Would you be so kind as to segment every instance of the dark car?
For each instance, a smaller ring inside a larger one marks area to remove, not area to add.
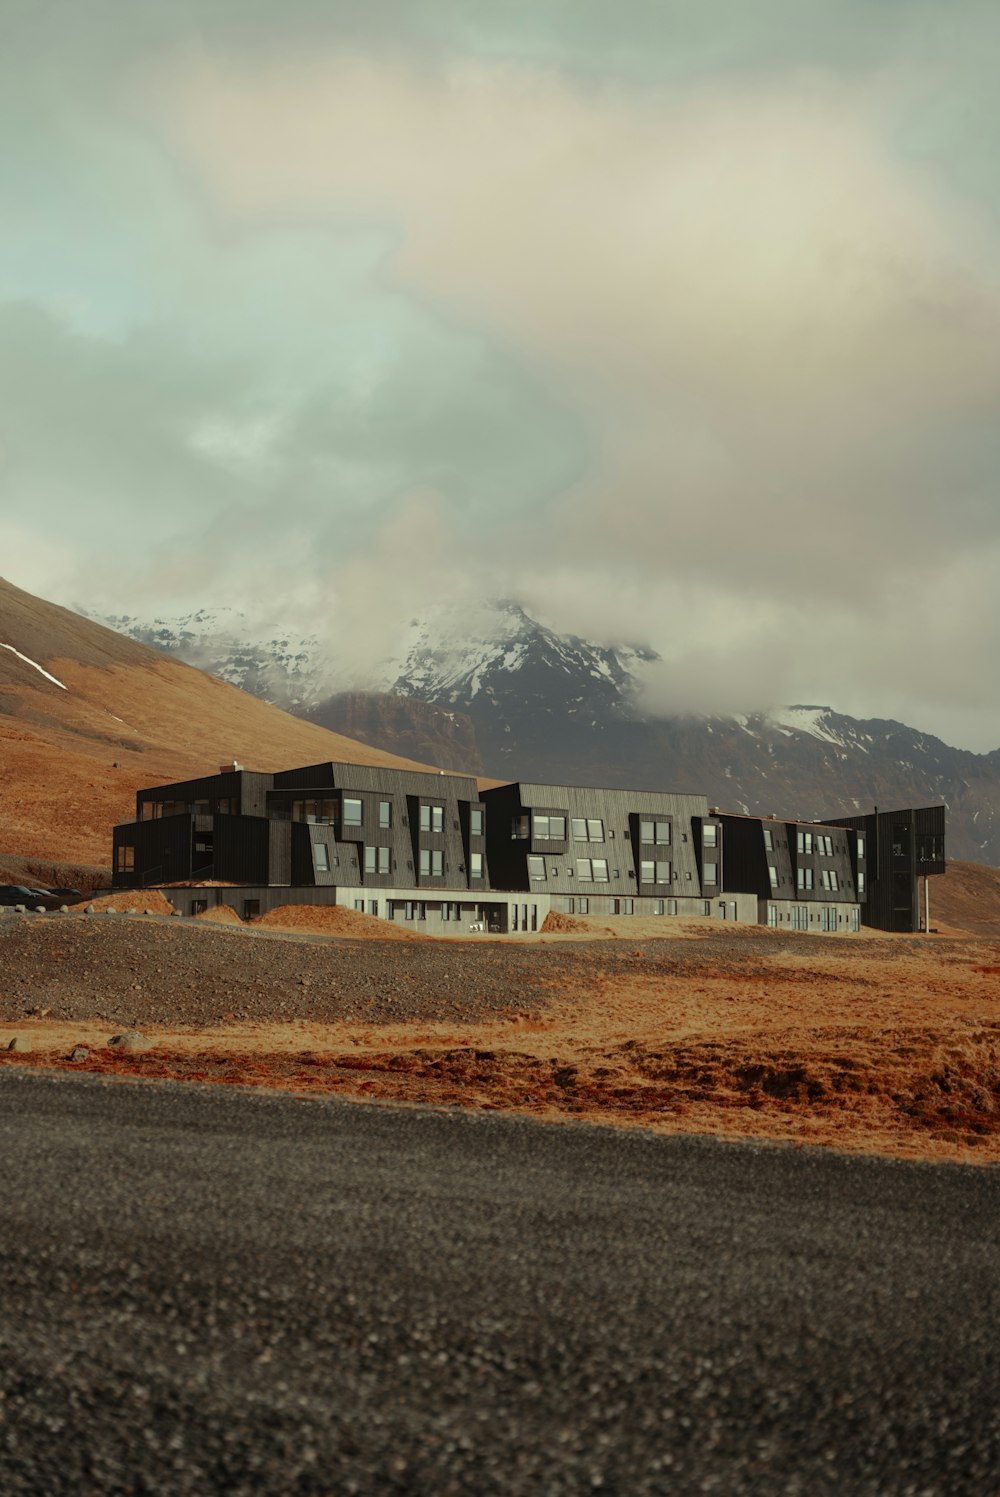
[[[52,896],[58,897],[61,902],[70,905],[81,902],[85,897],[81,890],[70,888],[56,888],[48,891]]]
[[[47,910],[59,909],[65,901],[61,896],[50,891],[19,885],[0,885],[0,905],[11,906],[22,904],[33,911],[40,906]]]

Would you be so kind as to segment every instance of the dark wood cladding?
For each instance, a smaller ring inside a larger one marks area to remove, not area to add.
[[[817,822],[790,822],[718,812],[697,794],[517,782],[480,793],[472,777],[326,761],[270,774],[225,767],[218,774],[142,790],[136,796],[136,821],[114,829],[114,885],[128,889],[209,879],[248,888],[340,890],[453,901],[495,890],[549,899],[556,910],[593,899],[595,909],[631,910],[636,898],[658,914],[669,904],[698,914],[726,908],[719,900],[725,893],[756,898],[761,919],[791,920],[797,904],[809,904],[808,923],[856,924],[859,904],[867,924],[890,930],[919,929],[918,877],[944,872],[944,806],[856,814]],[[827,907],[853,905],[846,914]]]

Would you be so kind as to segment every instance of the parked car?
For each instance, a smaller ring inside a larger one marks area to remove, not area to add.
[[[41,906],[47,910],[59,909],[66,901],[61,895],[53,891],[20,885],[0,885],[0,905],[11,906],[22,904],[33,910]]]
[[[50,894],[59,898],[60,902],[69,905],[82,902],[85,897],[81,890],[70,888],[56,888],[48,891]]]

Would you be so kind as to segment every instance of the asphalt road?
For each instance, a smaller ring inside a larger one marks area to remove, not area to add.
[[[53,1076],[7,1068],[0,1075],[0,1489],[2,1493],[527,1493],[996,1494],[1000,1489],[1000,1171],[891,1162],[478,1115],[274,1097],[199,1087]]]

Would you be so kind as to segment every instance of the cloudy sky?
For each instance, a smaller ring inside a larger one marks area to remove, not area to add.
[[[804,699],[863,715],[893,716],[977,750],[1000,746],[1000,106],[993,68],[1000,51],[1000,6],[989,0],[241,0],[0,0],[0,572],[22,587],[100,611],[152,614],[230,603],[258,617],[319,625],[363,659],[386,648],[406,619],[441,597],[515,596],[556,628],[654,646],[665,658],[653,687],[660,707],[732,711]]]

